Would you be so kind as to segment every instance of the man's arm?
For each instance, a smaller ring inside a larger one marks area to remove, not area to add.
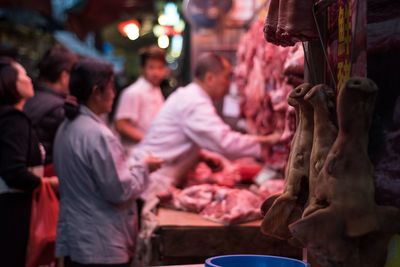
[[[234,159],[248,156],[261,157],[261,143],[258,136],[245,135],[231,130],[229,126],[223,122],[216,112],[212,104],[208,101],[198,101],[189,107],[182,115],[182,124],[183,130],[187,137],[197,145],[202,148],[222,155],[230,159]]]
[[[263,146],[267,147],[278,143],[281,141],[282,133],[277,131],[268,135],[260,136],[256,136],[256,140]]]
[[[143,137],[144,133],[138,128],[136,122],[139,120],[140,116],[141,99],[136,91],[130,91],[125,88],[120,97],[116,111],[114,123],[115,128],[119,134],[123,137],[136,143],[141,141]]]
[[[140,142],[142,139],[144,135],[142,131],[141,131],[136,127],[135,127],[129,119],[120,119],[115,121],[115,128],[117,131],[122,136],[131,140],[134,142]]]

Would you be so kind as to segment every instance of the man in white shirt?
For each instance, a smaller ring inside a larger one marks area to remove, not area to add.
[[[153,122],[145,137],[139,145],[136,151],[147,152],[162,158],[165,162],[162,168],[152,174],[149,188],[142,197],[146,200],[152,199],[157,193],[164,192],[172,185],[183,185],[187,172],[199,158],[203,149],[218,153],[230,159],[234,159],[248,156],[261,157],[261,146],[273,144],[279,140],[280,134],[276,133],[268,136],[255,136],[243,134],[231,130],[229,126],[223,122],[216,111],[212,101],[221,100],[228,91],[232,73],[232,67],[228,60],[214,53],[205,53],[199,59],[195,68],[195,80],[190,84],[175,91],[168,99]]]
[[[115,116],[115,129],[120,134],[122,143],[127,153],[131,153],[135,145],[140,142],[150,126],[151,123],[165,101],[160,88],[161,81],[166,77],[168,69],[165,57],[165,51],[155,46],[150,46],[142,51],[140,55],[142,71],[142,75],[138,78],[136,82],[123,90],[118,103]]]

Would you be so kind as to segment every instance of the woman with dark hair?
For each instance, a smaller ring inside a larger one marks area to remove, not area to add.
[[[42,164],[44,159],[44,154],[35,135],[29,119],[22,111],[24,105],[27,99],[31,98],[34,94],[32,83],[25,70],[19,63],[9,58],[0,58],[0,180],[0,212],[2,215],[0,221],[0,261],[2,266],[25,267],[26,252],[29,233],[30,218],[32,198],[32,191],[44,181],[56,184],[58,179],[55,177],[42,180],[43,170]]]
[[[136,199],[148,184],[148,172],[157,169],[161,163],[159,159],[149,156],[126,159],[123,149],[118,139],[98,116],[111,111],[115,94],[113,84],[114,75],[111,65],[94,59],[82,59],[75,64],[71,71],[70,84],[70,92],[76,101],[69,100],[66,106],[66,113],[67,119],[61,125],[56,135],[54,147],[54,160],[55,168],[60,180],[60,212],[58,226],[56,246],[56,255],[60,257],[65,256],[65,266],[129,266],[134,250],[137,233],[137,215]]]
[[[46,52],[38,64],[39,74],[38,80],[35,86],[35,96],[27,101],[24,110],[32,122],[33,126],[40,141],[43,145],[46,151],[46,169],[47,173],[52,173],[52,160],[53,144],[56,132],[59,126],[65,118],[64,108],[63,108],[65,100],[69,92],[69,87],[70,71],[73,65],[78,59],[77,55],[60,46],[54,46]]]

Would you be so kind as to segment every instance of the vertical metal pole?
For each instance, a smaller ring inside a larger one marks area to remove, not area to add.
[[[327,12],[328,11],[324,10],[318,13],[317,20],[318,26],[320,30],[322,41],[324,47],[322,47],[320,40],[311,41],[309,42],[303,43],[304,47],[305,60],[304,75],[305,81],[312,84],[325,83],[329,84],[330,82],[327,78],[327,64],[324,53],[324,49],[326,48],[327,30]]]

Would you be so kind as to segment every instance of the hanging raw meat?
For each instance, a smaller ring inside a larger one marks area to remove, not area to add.
[[[318,35],[312,11],[315,0],[271,0],[269,7],[264,29],[265,40],[281,46],[293,46],[296,42],[313,40],[318,38]]]
[[[289,239],[291,235],[288,228],[289,224],[299,219],[302,213],[308,197],[308,182],[310,159],[310,155],[312,146],[313,134],[313,110],[310,104],[303,98],[311,88],[311,84],[302,84],[293,90],[289,96],[289,104],[295,107],[296,112],[297,128],[292,143],[292,149],[289,156],[289,161],[286,170],[286,184],[284,192],[274,200],[268,211],[264,210],[263,212],[265,215],[262,224],[261,229],[264,234],[281,239]],[[269,204],[264,204],[263,209],[269,206]],[[272,202],[267,199],[266,203]]]
[[[262,34],[264,22],[257,20],[252,24],[250,29],[241,39],[238,46],[237,55],[237,65],[235,69],[235,82],[237,86],[241,101],[241,108],[242,114],[246,121],[247,131],[252,134],[268,135],[275,131],[283,132],[285,142],[280,142],[263,150],[263,157],[267,166],[277,172],[283,177],[285,168],[290,150],[290,143],[295,130],[295,119],[293,108],[289,107],[286,99],[293,88],[303,83],[304,59],[303,50],[300,44],[294,47],[287,48],[274,45],[265,41]]]
[[[337,109],[339,132],[337,137],[328,154],[315,186],[316,201],[322,208],[312,210],[301,219],[289,226],[294,237],[301,242],[323,267],[338,266],[348,267],[381,266],[386,251],[387,243],[392,235],[399,230],[399,212],[396,208],[376,205],[374,197],[373,168],[367,154],[368,136],[377,88],[371,80],[363,78],[353,78],[348,80],[339,93]],[[367,240],[369,245],[364,245]],[[323,127],[327,123],[323,121]]]
[[[291,47],[286,60],[284,64],[283,74],[287,77],[288,83],[295,87],[296,87],[301,84],[304,83],[304,55],[303,48],[301,44],[302,43],[297,43],[295,46]]]
[[[268,14],[266,18],[264,29],[264,34],[265,38],[268,42],[276,44],[278,41],[276,37],[276,34],[278,25],[279,11],[279,6],[280,0],[270,0],[270,1],[268,9]]]
[[[316,209],[325,208],[324,203],[318,203],[318,202],[315,196],[315,189],[317,184],[323,182],[318,180],[318,176],[321,171],[327,156],[337,136],[338,131],[337,127],[336,110],[335,100],[336,98],[335,91],[331,88],[322,84],[313,87],[305,96],[305,100],[309,102],[313,106],[314,112],[314,125],[313,144],[310,159],[309,191],[309,198],[308,205],[303,214],[303,216],[307,216],[307,214],[311,213]]]

